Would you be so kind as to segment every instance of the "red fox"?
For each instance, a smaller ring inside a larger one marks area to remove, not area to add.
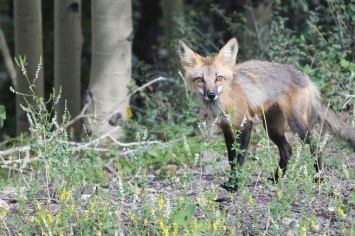
[[[238,44],[236,38],[231,38],[215,57],[201,57],[180,40],[178,46],[178,51],[182,66],[185,71],[185,78],[194,90],[198,93],[210,116],[215,119],[223,132],[228,153],[228,159],[231,166],[231,174],[228,181],[222,187],[231,191],[237,191],[236,165],[243,166],[253,124],[253,118],[257,116],[262,120],[269,137],[278,146],[280,157],[279,166],[284,174],[287,168],[287,164],[292,152],[291,148],[284,135],[286,122],[290,126],[291,130],[298,135],[301,140],[310,146],[311,155],[317,155],[317,160],[314,166],[319,173],[322,169],[322,156],[318,154],[315,146],[311,144],[310,117],[316,117],[330,131],[338,137],[348,142],[353,149],[355,149],[355,129],[349,125],[341,121],[335,114],[322,104],[319,91],[309,77],[293,67],[289,65],[253,60],[236,65],[236,58],[238,50]],[[237,154],[233,145],[235,141],[241,151]],[[278,168],[272,180],[277,181],[279,177]],[[238,130],[239,135],[235,135],[234,130]]]

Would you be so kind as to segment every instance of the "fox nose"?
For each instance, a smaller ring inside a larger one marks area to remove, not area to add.
[[[209,92],[207,95],[207,97],[211,100],[215,99],[216,96],[214,92]]]

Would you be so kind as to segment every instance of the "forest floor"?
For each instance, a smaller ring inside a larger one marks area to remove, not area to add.
[[[266,179],[272,171],[263,169],[268,161],[254,158],[253,153],[265,152],[265,147],[253,146],[244,167],[247,172],[240,182],[238,192],[230,193],[219,187],[224,180],[229,169],[227,157],[220,157],[217,152],[203,151],[198,164],[185,163],[181,165],[169,164],[162,167],[146,168],[144,172],[120,179],[115,169],[106,165],[107,179],[105,184],[87,184],[77,188],[74,176],[70,186],[68,179],[61,184],[49,183],[43,186],[35,186],[33,182],[3,186],[0,192],[0,204],[2,223],[0,229],[3,235],[56,235],[70,233],[76,235],[101,235],[112,235],[118,232],[123,235],[266,235],[355,235],[355,184],[354,180],[355,156],[342,151],[328,147],[325,159],[324,182],[320,184],[314,183],[307,168],[293,163],[289,169],[290,173],[278,183],[273,184]],[[30,179],[31,172],[23,172],[24,179]],[[86,226],[89,222],[97,226]],[[278,159],[277,154],[274,159]]]

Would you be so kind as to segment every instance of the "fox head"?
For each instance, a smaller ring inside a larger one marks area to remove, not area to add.
[[[238,50],[238,44],[236,38],[231,38],[215,57],[203,57],[196,53],[183,42],[179,39],[178,50],[182,66],[185,71],[185,77],[189,83],[198,93],[202,95],[203,99],[207,101],[216,101],[225,88],[233,80],[233,68],[236,63],[236,58]]]

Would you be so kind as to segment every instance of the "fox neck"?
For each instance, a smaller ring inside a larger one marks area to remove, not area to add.
[[[204,99],[203,98],[203,102],[207,109],[208,113],[214,121],[215,119],[217,123],[222,124],[227,124],[229,123],[228,118],[228,114],[226,113],[224,105],[221,99],[219,98],[213,101],[207,101]]]

